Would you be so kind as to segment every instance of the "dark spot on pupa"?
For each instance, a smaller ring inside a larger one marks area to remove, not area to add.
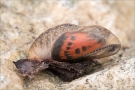
[[[71,40],[75,40],[75,36],[71,36]]]
[[[68,42],[69,47],[71,44],[72,46],[72,42]]]
[[[68,51],[65,51],[64,54],[67,58],[68,59],[72,59],[72,58],[68,53]]]
[[[75,51],[76,54],[80,54],[80,49],[78,47]]]
[[[70,48],[71,47],[67,47],[66,50],[69,50]]]
[[[82,46],[82,50],[85,51],[86,51],[86,47],[84,46]]]
[[[64,54],[68,53],[68,51],[64,51]]]

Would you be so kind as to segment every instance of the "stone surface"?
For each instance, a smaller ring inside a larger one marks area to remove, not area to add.
[[[38,90],[36,89],[43,90],[94,90],[92,89],[99,90],[135,90],[135,48],[134,44],[135,40],[135,34],[134,36],[135,30],[135,10],[134,12],[135,5],[135,0],[125,1],[117,1],[113,0],[109,1],[105,0],[99,1],[67,0],[60,0],[62,1],[57,0],[53,0],[48,1],[42,0],[0,0],[0,89],[3,90]],[[99,67],[98,67],[92,72],[87,71],[87,75],[84,76],[71,82],[64,82],[55,75],[49,71],[45,70],[36,74],[34,79],[31,80],[27,78],[24,78],[20,76],[12,62],[22,58],[27,58],[28,50],[30,46],[37,36],[41,33],[49,28],[64,23],[70,23],[84,26],[91,25],[100,25],[107,28],[113,32],[120,40],[122,44],[122,48],[118,54],[107,58],[110,61]]]

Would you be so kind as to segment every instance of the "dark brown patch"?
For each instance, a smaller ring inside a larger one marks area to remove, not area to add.
[[[68,53],[68,51],[64,51],[64,54]]]
[[[82,46],[82,50],[85,51],[86,51],[86,47],[84,46]]]
[[[80,54],[80,49],[78,47],[75,51],[76,54]]]
[[[72,59],[72,58],[68,53],[68,51],[65,51],[64,54],[67,58],[68,59]]]
[[[71,44],[72,46],[72,42],[68,42],[69,47]]]
[[[55,41],[54,46],[52,50],[52,58],[56,60],[60,60],[61,59],[59,55],[61,48],[62,47],[64,42],[68,37],[66,35],[65,37],[65,33],[63,34]]]
[[[69,47],[65,48],[68,50],[71,48]]]

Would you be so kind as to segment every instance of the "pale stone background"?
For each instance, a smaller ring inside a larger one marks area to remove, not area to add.
[[[134,47],[135,41],[135,0],[112,0],[108,1],[108,0],[76,0],[52,0],[48,1],[42,0],[0,0],[0,90],[135,90],[135,45]],[[22,58],[27,58],[28,49],[37,36],[41,33],[49,28],[64,23],[70,23],[84,26],[89,25],[100,25],[107,28],[113,32],[120,40],[122,44],[122,47],[119,53],[106,59],[110,60],[109,62],[104,64],[102,68],[98,68],[90,74],[84,76],[71,82],[64,82],[56,76],[47,70],[40,72],[36,75],[34,79],[30,80],[28,78],[24,78],[19,75],[15,67],[12,62]]]

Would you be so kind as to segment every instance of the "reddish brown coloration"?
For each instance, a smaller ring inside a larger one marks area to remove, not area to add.
[[[98,43],[98,37],[96,40],[95,38],[91,36],[86,33],[76,32],[72,33],[66,33],[66,35],[64,36],[68,37],[64,42],[61,48],[59,55],[61,58],[61,60],[68,60],[68,56],[67,58],[65,54],[66,53],[69,57],[70,55],[70,59],[69,60],[72,60],[80,57],[88,53],[93,52],[93,51],[99,49],[97,48],[101,48],[104,44],[103,42]],[[71,39],[72,36],[76,37],[75,38],[75,39],[73,42]],[[84,47],[87,49],[85,50],[81,49]],[[69,51],[68,49],[67,51],[67,47],[70,47]]]
[[[116,54],[119,50],[121,46],[119,41],[117,37],[108,30],[106,28],[99,26],[79,26],[71,24],[63,24],[57,26],[53,28],[51,28],[44,32],[34,41],[29,50],[29,52],[28,59],[22,59],[15,62],[14,63],[17,69],[18,69],[22,76],[29,76],[31,79],[35,73],[44,69],[49,69],[58,75],[62,79],[67,81],[71,81],[83,75],[84,75],[85,71],[88,66],[90,66],[94,67],[95,65],[99,65],[103,63],[95,60],[97,58],[102,58]]]

